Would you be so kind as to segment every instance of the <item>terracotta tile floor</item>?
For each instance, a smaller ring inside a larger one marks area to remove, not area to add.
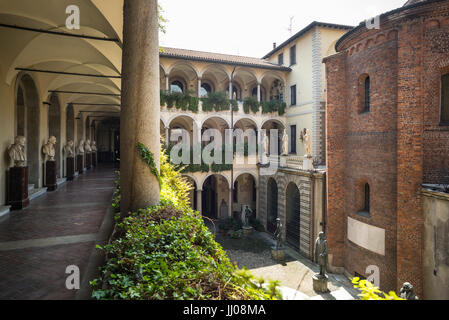
[[[74,265],[79,267],[82,278],[95,243],[89,239],[94,237],[99,230],[107,210],[111,204],[114,187],[115,174],[112,166],[101,166],[95,170],[91,170],[72,181],[61,185],[57,191],[47,193],[31,202],[30,206],[23,210],[11,212],[8,216],[0,221],[0,299],[74,299],[76,292],[66,289],[65,284],[67,275],[65,271],[67,266]],[[64,242],[67,236],[81,236],[78,243],[76,237],[66,244]],[[17,247],[12,249],[7,246]]]

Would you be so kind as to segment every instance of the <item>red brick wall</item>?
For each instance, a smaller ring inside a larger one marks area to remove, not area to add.
[[[422,220],[421,183],[441,183],[438,174],[449,172],[449,128],[440,126],[440,76],[449,66],[449,0],[430,3],[382,18],[380,30],[358,30],[341,42],[338,55],[325,59],[327,75],[327,121],[328,238],[331,252],[335,253],[334,264],[345,268],[351,274],[358,273],[364,275],[367,265],[377,265],[381,272],[381,288],[385,290],[398,290],[405,281],[412,282],[419,296],[422,292]],[[386,255],[382,256],[366,250],[347,240],[346,232],[348,216],[360,221],[386,230]],[[360,114],[359,79],[362,74],[369,74],[371,81],[371,107],[369,113]],[[356,187],[366,182],[371,186],[371,208],[369,219],[358,214],[361,193]]]

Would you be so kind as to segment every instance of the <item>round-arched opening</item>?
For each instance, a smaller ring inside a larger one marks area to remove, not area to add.
[[[57,178],[59,178],[63,175],[61,173],[62,163],[62,158],[61,154],[62,152],[61,143],[62,145],[61,136],[61,109],[60,105],[59,100],[56,94],[51,94],[49,101],[50,103],[48,111],[48,117],[49,137],[53,136],[56,137],[55,154],[56,165],[57,171]]]
[[[286,242],[294,248],[300,251],[300,193],[298,188],[295,183],[290,183],[287,188],[286,193]]]
[[[229,207],[229,185],[227,180],[222,176],[218,174],[210,175],[203,183],[202,200],[202,215],[207,217],[211,219],[224,219],[228,217]]]
[[[254,219],[257,216],[256,207],[257,196],[256,181],[253,175],[248,173],[242,173],[235,179],[233,191],[233,206],[238,212],[242,211],[243,206],[249,206],[253,212]]]
[[[26,138],[26,144],[27,162],[29,174],[29,184],[33,184],[37,188],[41,187],[40,174],[40,101],[38,91],[34,81],[29,75],[25,74],[20,78],[16,98],[16,106],[17,110],[16,115],[16,131],[18,135],[24,135]]]
[[[267,212],[267,231],[273,234],[275,232],[276,228],[276,221],[278,217],[278,187],[276,182],[275,179],[271,178],[268,180],[267,187],[267,208],[266,206]]]

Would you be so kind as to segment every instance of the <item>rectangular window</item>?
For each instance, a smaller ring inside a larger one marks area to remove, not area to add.
[[[296,85],[292,85],[294,86],[291,86],[291,98],[290,102],[291,106],[295,106],[296,104]]]
[[[446,74],[441,77],[441,85],[442,89],[441,100],[441,123],[447,125],[449,125],[449,74]]]
[[[296,64],[296,45],[290,48],[290,66]]]
[[[284,57],[283,53],[282,53],[278,55],[278,63],[279,65],[283,65],[284,63]]]
[[[297,153],[296,148],[297,143],[296,139],[297,135],[296,125],[291,125],[290,128],[290,151],[291,154],[295,154]]]

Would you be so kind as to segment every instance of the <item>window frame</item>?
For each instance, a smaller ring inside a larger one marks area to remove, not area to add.
[[[290,125],[290,154],[297,154],[297,126],[295,123],[294,125]]]
[[[280,53],[278,56],[278,65],[282,66],[283,64],[284,66],[284,53]]]
[[[449,126],[449,72],[448,72],[441,74],[440,79],[440,114],[439,125],[442,126]],[[447,91],[446,100],[445,97],[445,90],[444,81],[447,81]],[[443,110],[446,109],[444,113],[446,114],[447,112],[447,119],[443,119]]]
[[[297,88],[296,84],[290,86],[290,106],[296,106],[297,104]],[[293,97],[293,92],[294,94],[294,100]]]
[[[296,44],[292,46],[291,46],[289,50],[290,50],[290,66],[296,65],[297,64],[296,49]],[[293,60],[292,58],[293,56]]]

